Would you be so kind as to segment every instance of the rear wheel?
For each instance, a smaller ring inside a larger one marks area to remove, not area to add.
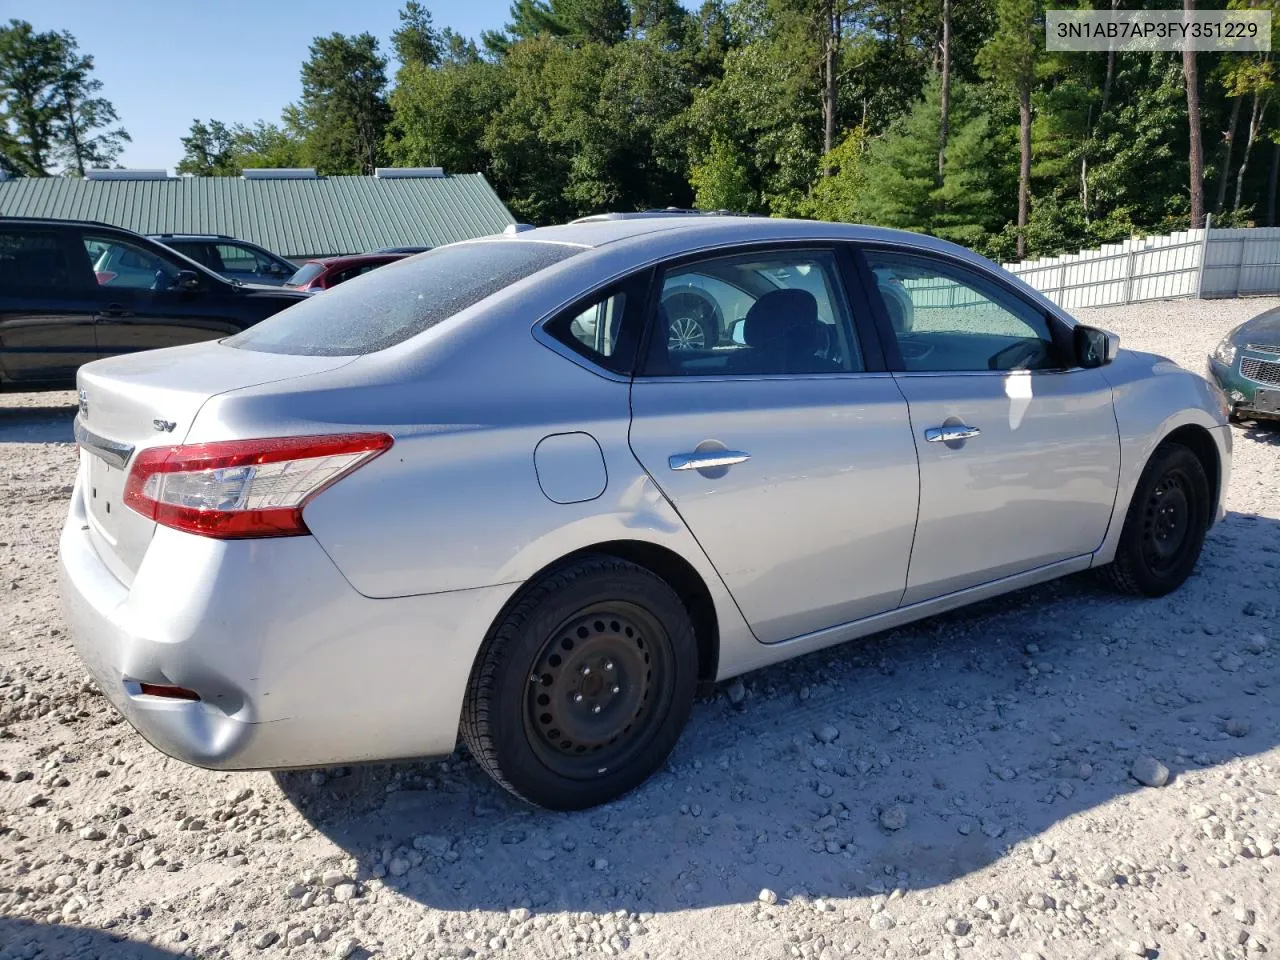
[[[1203,465],[1192,451],[1178,443],[1165,443],[1155,450],[1140,479],[1126,517],[1115,560],[1099,572],[1110,585],[1124,592],[1156,597],[1165,595],[1180,586],[1190,575],[1200,555],[1212,510],[1212,493]]]
[[[678,352],[711,349],[718,344],[722,318],[719,307],[713,299],[698,289],[686,289],[671,293],[663,298],[662,305],[668,319],[668,352]]]
[[[643,782],[665,761],[689,716],[696,682],[697,657],[692,625],[680,599],[665,582],[643,567],[610,556],[585,557],[534,582],[493,630],[472,672],[462,725],[463,737],[475,759],[504,788],[528,801],[559,810],[583,809],[613,799]]]

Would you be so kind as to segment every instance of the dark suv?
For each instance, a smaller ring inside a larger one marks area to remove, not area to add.
[[[163,233],[148,236],[205,266],[212,271],[230,279],[251,283],[282,285],[298,270],[296,264],[256,244],[225,235],[209,234],[185,234]]]
[[[307,295],[279,288],[249,286],[225,279],[180,254],[131,231],[96,222],[10,217],[0,217],[0,388],[55,389],[74,387],[76,369],[82,364],[103,357],[218,338],[233,334],[303,299]]]

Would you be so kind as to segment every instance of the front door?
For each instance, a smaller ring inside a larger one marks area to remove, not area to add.
[[[966,265],[930,255],[867,249],[865,274],[883,312],[881,325],[896,346],[897,381],[908,403],[920,465],[920,509],[904,604],[917,602],[1088,553],[1098,549],[1107,531],[1117,489],[1120,449],[1110,387],[1100,370],[1075,368],[1064,331],[1041,308]]]
[[[94,261],[99,305],[95,326],[98,350],[102,357],[203,341],[236,333],[240,327],[229,318],[226,299],[230,285],[199,274],[200,288],[187,290],[178,287],[179,273],[191,268],[180,260],[165,256],[153,249],[112,235],[85,233],[84,244]]]
[[[676,508],[717,569],[759,640],[773,643],[894,608],[904,591],[918,498],[917,465],[906,405],[891,375],[867,363],[840,280],[836,254],[830,249],[773,249],[683,263],[661,272],[661,306],[655,307],[646,354],[632,387],[631,446],[639,461]]]

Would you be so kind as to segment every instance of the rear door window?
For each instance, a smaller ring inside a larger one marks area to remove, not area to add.
[[[513,284],[580,252],[578,247],[543,242],[502,240],[458,244],[436,249],[304,301],[286,309],[224,342],[231,346],[258,351],[304,355],[359,355],[389,348],[412,337]]]
[[[663,275],[660,299],[642,373],[646,376],[730,376],[797,375],[858,372],[865,368],[840,282],[835,255],[829,250],[787,250],[717,257],[671,267]]]
[[[61,234],[54,229],[0,229],[0,290],[56,291],[87,286],[83,272],[69,257]]]

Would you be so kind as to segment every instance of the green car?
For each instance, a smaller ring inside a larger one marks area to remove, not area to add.
[[[1229,332],[1208,358],[1208,375],[1222,390],[1230,404],[1232,419],[1280,419],[1280,308],[1260,314]]]

